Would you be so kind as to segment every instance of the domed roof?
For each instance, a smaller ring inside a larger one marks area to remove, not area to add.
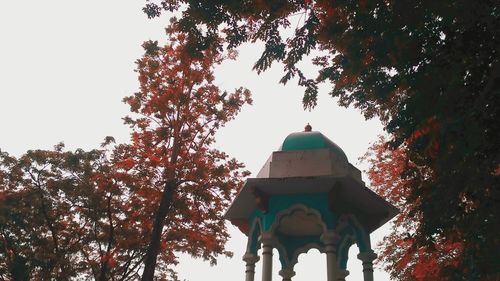
[[[348,161],[347,157],[342,149],[332,141],[325,136],[321,133],[316,131],[306,131],[302,132],[298,132],[292,133],[286,137],[279,151],[311,150],[318,149],[323,149],[327,148],[346,161]]]

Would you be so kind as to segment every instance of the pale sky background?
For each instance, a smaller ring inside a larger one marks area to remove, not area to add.
[[[49,149],[62,140],[68,149],[82,148],[86,150],[98,147],[106,135],[114,136],[118,142],[128,142],[129,130],[120,119],[128,113],[128,107],[121,102],[122,98],[135,92],[138,85],[134,61],[142,55],[141,43],[148,39],[165,41],[164,30],[168,19],[150,20],[141,12],[144,0],[88,0],[84,1],[66,0],[0,0],[0,149],[17,156],[29,149]],[[254,105],[245,107],[237,118],[219,132],[217,146],[246,164],[254,176],[271,153],[278,148],[289,133],[303,130],[304,124],[309,123],[343,148],[350,162],[362,170],[367,168],[358,159],[383,130],[378,120],[366,121],[357,110],[338,107],[335,100],[327,96],[327,86],[320,93],[318,106],[311,112],[303,111],[301,102],[303,90],[292,81],[286,86],[277,83],[282,73],[279,65],[260,75],[250,70],[262,50],[262,45],[246,45],[241,48],[239,60],[228,62],[217,68],[216,74],[219,87],[230,90],[243,85],[253,93]],[[220,280],[244,280],[245,265],[241,260],[246,244],[246,237],[230,225],[231,237],[227,247],[235,253],[232,259],[220,259],[217,267],[210,267],[207,263],[181,255],[180,264],[177,268],[180,278],[191,281]],[[326,258],[314,249],[307,254],[302,254],[295,268],[297,273],[293,281],[326,280]],[[346,280],[362,281],[361,262],[355,258],[359,250],[354,245],[351,249],[348,268],[351,273]],[[372,234],[372,244],[376,245],[388,231],[387,225]],[[375,279],[381,281],[389,280],[388,274],[376,268]],[[278,274],[279,264],[275,253],[273,281],[281,280]],[[260,262],[256,267],[256,281],[260,280]]]

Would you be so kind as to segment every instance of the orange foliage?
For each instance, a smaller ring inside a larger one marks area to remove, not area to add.
[[[174,257],[174,251],[186,252],[196,257],[201,257],[215,263],[218,254],[227,254],[223,246],[228,237],[222,215],[232,198],[239,189],[244,175],[243,165],[222,152],[211,147],[215,140],[214,134],[221,127],[234,118],[244,104],[251,103],[250,92],[243,88],[236,89],[232,94],[222,91],[214,84],[213,67],[222,61],[223,56],[206,50],[202,56],[192,56],[188,46],[184,45],[186,36],[176,31],[174,26],[169,26],[169,44],[159,47],[156,42],[147,42],[143,45],[147,53],[137,61],[140,86],[140,92],[123,99],[137,115],[124,118],[133,130],[131,139],[132,143],[115,150],[114,159],[118,167],[124,167],[136,186],[142,186],[133,191],[128,201],[135,205],[147,204],[149,214],[155,218],[153,222],[144,221],[143,226],[150,235],[147,239],[149,243],[143,278],[151,278],[156,257],[160,257],[159,264],[168,265],[173,261],[164,259]],[[160,249],[172,251],[172,255],[158,254]]]
[[[415,207],[419,203],[418,199],[410,203],[408,199],[411,194],[411,180],[404,176],[405,172],[412,170],[427,176],[431,173],[428,168],[416,166],[408,158],[406,145],[396,149],[391,149],[388,145],[385,138],[381,137],[370,149],[364,157],[370,165],[368,173],[372,188],[381,196],[399,208],[400,212],[393,222],[392,231],[379,246],[383,252],[378,261],[382,262],[393,278],[397,280],[411,281],[415,280],[424,281],[442,280],[448,267],[457,266],[463,253],[463,243],[437,236],[431,246],[419,246],[415,235],[420,229],[420,213],[412,213]],[[432,130],[424,130],[423,134],[428,133]]]

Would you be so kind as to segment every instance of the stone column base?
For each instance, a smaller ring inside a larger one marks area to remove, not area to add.
[[[294,270],[290,269],[283,269],[279,271],[279,275],[282,276],[282,280],[285,281],[291,281],[291,278],[296,274]]]

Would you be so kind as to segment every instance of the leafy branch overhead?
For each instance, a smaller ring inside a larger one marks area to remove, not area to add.
[[[254,68],[258,72],[266,70],[274,63],[282,64],[284,73],[281,83],[297,78],[298,84],[305,87],[303,101],[305,109],[316,106],[319,84],[326,83],[330,85],[330,95],[336,98],[340,105],[357,107],[366,118],[379,117],[390,137],[387,141],[393,149],[404,148],[408,161],[431,172],[423,174],[410,169],[399,175],[408,179],[407,190],[403,193],[408,201],[409,215],[419,214],[418,221],[420,225],[415,234],[417,245],[427,248],[437,236],[452,242],[459,236],[464,254],[455,268],[455,277],[462,276],[467,280],[482,280],[499,274],[500,253],[490,250],[500,248],[500,242],[495,236],[500,230],[494,219],[500,212],[500,144],[499,99],[500,79],[500,0],[476,1],[461,0],[455,1],[373,0],[347,1],[314,0],[224,1],[146,0],[144,11],[151,17],[159,16],[163,11],[177,11],[183,14],[177,22],[178,28],[188,34],[187,40],[193,51],[209,50],[217,52],[236,47],[246,42],[263,41],[265,47]],[[301,61],[309,61],[319,67],[317,77],[306,77]]]

